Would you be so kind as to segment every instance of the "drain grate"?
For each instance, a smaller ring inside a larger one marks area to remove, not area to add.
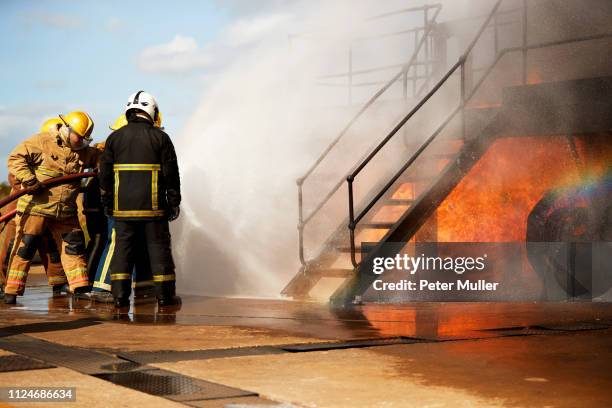
[[[336,342],[308,343],[293,344],[274,346],[263,346],[245,347],[225,349],[218,349],[183,351],[173,351],[169,350],[161,351],[146,351],[126,352],[118,354],[119,357],[136,363],[145,364],[182,361],[189,360],[201,360],[219,358],[276,354],[331,350],[337,349],[358,348],[402,344],[410,344],[436,340],[431,340],[403,337],[398,337],[394,338],[386,338],[355,340]]]
[[[29,358],[24,356],[18,355],[9,355],[7,356],[0,356],[0,372],[4,372],[23,371],[30,370],[51,368],[55,368],[56,366],[40,361]]]
[[[166,370],[158,369],[136,361],[129,361],[99,352],[75,347],[71,347],[45,341],[21,334],[9,334],[0,338],[0,348],[23,355],[0,357],[0,372],[7,371],[28,370],[42,368],[52,368],[56,365],[70,368],[82,373],[91,375],[115,384],[153,395],[184,403],[194,401],[193,407],[214,407],[216,403],[209,403],[205,401],[224,401],[240,404],[252,401],[268,403],[256,393],[197,379]],[[266,354],[286,352],[279,349],[262,347],[257,350],[228,350],[234,355],[246,355],[255,353]],[[174,353],[166,352],[166,358]],[[278,407],[278,405],[260,405],[263,406]],[[212,350],[219,354],[222,350]],[[178,360],[179,356],[173,355]]]
[[[596,330],[606,329],[610,327],[610,325],[604,323],[584,322],[574,322],[570,323],[551,325],[541,325],[537,326],[547,330],[570,331]]]
[[[141,364],[135,362],[127,361],[125,362],[111,364],[107,364],[100,366],[101,369],[106,371],[121,372],[132,371],[141,368]]]
[[[54,365],[66,367],[85,374],[94,374],[110,372],[116,372],[111,368],[127,361],[112,356],[101,353],[75,347],[71,347],[49,342],[31,337],[27,335],[15,335],[0,338],[0,348],[29,357],[47,362]],[[132,367],[131,369],[141,369],[138,367]],[[102,368],[109,367],[110,369]]]
[[[612,326],[604,322],[569,322],[571,323],[557,324],[542,324],[526,327],[509,327],[503,328],[485,329],[484,331],[496,333],[501,336],[513,336],[536,335],[546,335],[571,331],[581,331],[606,329]]]
[[[259,397],[241,397],[237,398],[204,400],[190,401],[183,403],[187,405],[196,408],[298,408],[293,405],[276,402]]]
[[[290,352],[303,352],[320,351],[341,349],[358,348],[403,344],[412,344],[426,342],[422,339],[403,337],[396,337],[398,338],[376,339],[352,340],[339,342],[313,343],[279,346],[281,349]]]
[[[485,331],[494,333],[501,337],[508,336],[520,336],[543,335],[548,335],[552,333],[552,330],[545,329],[539,326],[532,327],[513,327],[503,328],[489,329],[485,330]]]
[[[155,369],[147,371],[137,371],[107,374],[100,374],[94,375],[98,378],[106,380],[114,384],[129,388],[153,395],[163,397],[177,401],[186,401],[256,396],[258,394],[205,381],[186,376],[166,370]]]
[[[186,351],[174,351],[170,350],[158,351],[148,351],[126,352],[120,353],[118,356],[127,360],[143,364],[183,361],[184,360],[200,360],[220,358],[259,355],[282,354],[288,351],[272,346],[257,346],[255,347],[245,347],[225,349],[194,350]]]

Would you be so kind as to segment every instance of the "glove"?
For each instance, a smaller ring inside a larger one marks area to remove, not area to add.
[[[39,181],[39,180],[35,178],[33,179],[22,183],[24,187],[30,190],[28,194],[36,194],[40,192],[44,189],[46,188],[44,184]]]
[[[102,189],[100,189],[100,198],[103,209],[104,215],[107,217],[112,217],[113,215],[113,210],[114,204],[113,195],[106,192]]]
[[[168,221],[171,222],[175,220],[179,217],[180,213],[180,207],[178,206],[174,207],[171,207],[168,212]]]

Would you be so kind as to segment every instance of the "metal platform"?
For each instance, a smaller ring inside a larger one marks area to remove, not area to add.
[[[0,372],[22,371],[39,369],[54,368],[55,366],[46,362],[41,361],[29,358],[24,356],[18,355],[10,355],[6,356],[0,356]]]

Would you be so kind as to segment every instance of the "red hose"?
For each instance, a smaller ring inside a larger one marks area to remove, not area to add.
[[[17,211],[16,209],[13,210],[5,214],[0,217],[0,223],[4,222],[9,220],[15,216]]]
[[[97,176],[97,172],[85,172],[81,173],[77,173],[54,178],[48,179],[40,183],[46,186],[53,186],[66,183],[71,182],[78,179],[85,178],[93,177]],[[5,206],[11,202],[26,194],[30,193],[34,189],[30,188],[25,188],[4,198],[0,200],[0,208]],[[8,213],[1,216],[0,218],[0,222],[6,221],[12,218],[16,213],[16,209]]]

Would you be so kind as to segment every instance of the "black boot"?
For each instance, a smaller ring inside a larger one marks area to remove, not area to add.
[[[106,291],[92,291],[90,294],[91,300],[95,302],[106,303],[113,303],[114,301],[113,297],[111,293]]]
[[[138,287],[134,288],[134,298],[142,299],[147,298],[155,298],[156,296],[156,288],[153,286],[147,286],[143,287]]]
[[[116,309],[121,309],[129,307],[130,303],[129,298],[115,298],[114,300],[114,304]]]
[[[74,289],[73,294],[74,299],[91,300],[91,294],[89,285],[84,287],[81,287]]]
[[[175,295],[176,296],[165,297],[159,298],[158,301],[158,306],[161,307],[176,306],[181,305],[182,302],[180,297]]]
[[[7,304],[16,304],[16,300],[17,296],[12,294],[6,294],[5,292],[4,297],[4,303]]]
[[[65,284],[60,284],[56,285],[53,285],[52,290],[52,296],[54,297],[58,297],[62,296],[62,292],[64,293],[68,293],[67,285]]]

